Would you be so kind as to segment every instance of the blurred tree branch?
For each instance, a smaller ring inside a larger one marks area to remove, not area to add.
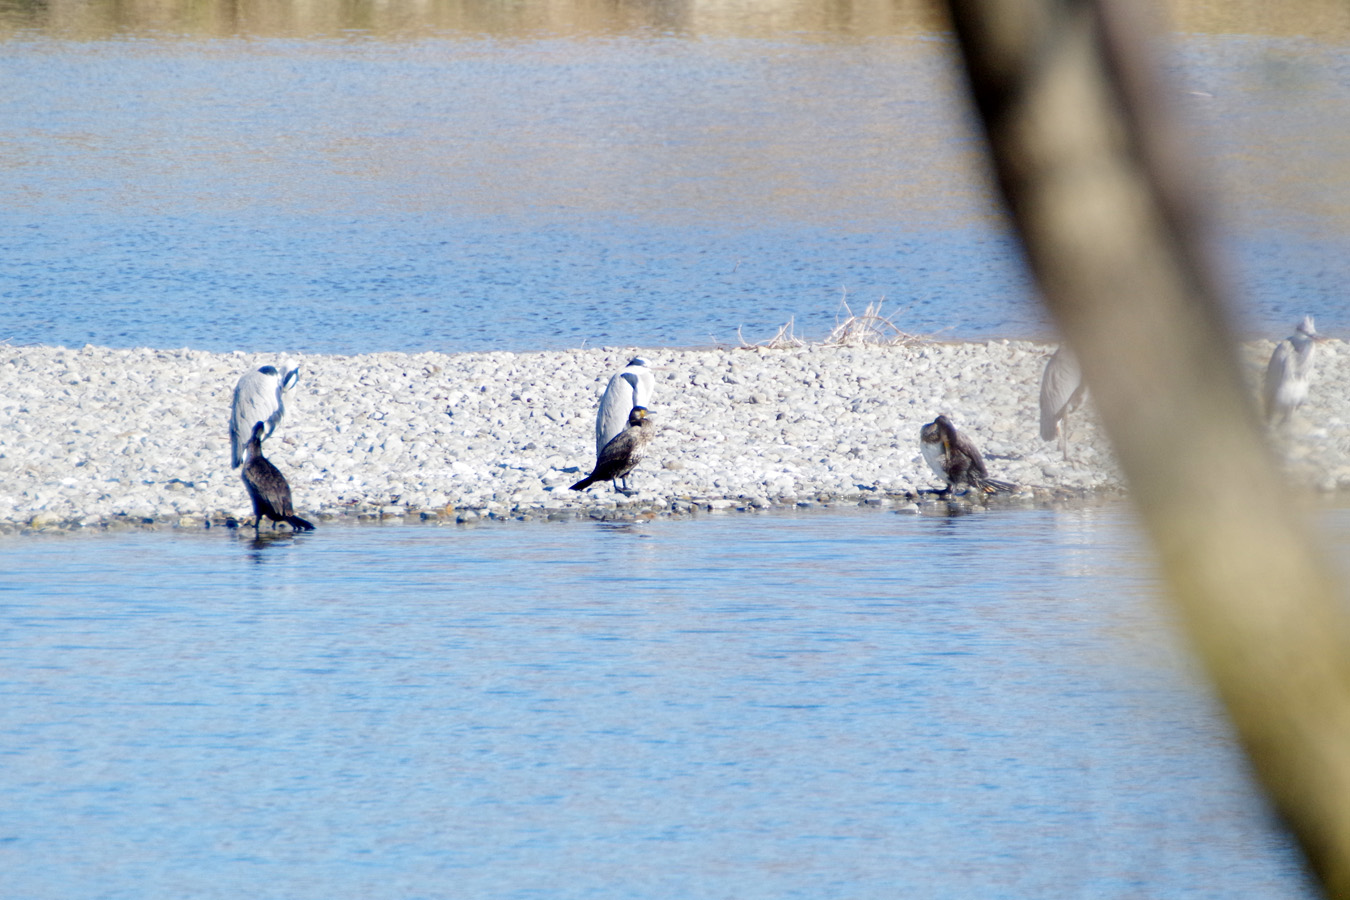
[[[1296,834],[1329,895],[1350,898],[1350,630],[1342,592],[1266,447],[1237,359],[1235,342],[1211,255],[1193,160],[1169,112],[1171,98],[1154,64],[1140,0],[948,0],[974,100],[986,130],[997,177],[1048,306],[1080,360],[1173,594],[1261,781]]]

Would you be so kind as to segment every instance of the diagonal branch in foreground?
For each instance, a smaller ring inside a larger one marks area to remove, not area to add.
[[[1138,0],[948,0],[974,99],[986,131],[998,181],[1046,301],[1067,340],[1076,349],[1168,584],[1262,784],[1297,836],[1329,895],[1350,898],[1350,634],[1343,594],[1265,444],[1251,399],[1241,380],[1233,333],[1209,248],[1193,161],[1168,112],[1170,97],[1159,82]]]

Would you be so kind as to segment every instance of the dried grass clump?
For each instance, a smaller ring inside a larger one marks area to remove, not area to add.
[[[903,331],[894,321],[899,312],[886,315],[882,312],[884,298],[867,305],[862,314],[854,314],[845,299],[840,302],[847,315],[841,319],[837,317],[835,326],[822,342],[825,346],[858,346],[869,345],[892,346],[911,346],[925,341],[925,337]]]
[[[805,340],[795,335],[794,330],[795,317],[790,317],[787,323],[779,328],[778,332],[768,340],[752,344],[746,342],[739,327],[737,333],[741,348],[762,347],[769,349],[783,349],[800,348],[808,345]]]
[[[911,346],[928,342],[930,337],[905,332],[894,321],[903,310],[888,315],[883,313],[884,298],[869,304],[861,314],[854,314],[844,298],[841,302],[843,317],[837,316],[835,326],[819,344],[823,346],[853,347],[866,345],[881,346]],[[794,333],[794,318],[790,318],[769,340],[752,343],[746,341],[739,327],[737,333],[741,348],[789,349],[806,347],[810,342]]]

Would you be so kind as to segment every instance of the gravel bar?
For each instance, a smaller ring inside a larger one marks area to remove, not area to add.
[[[201,528],[250,522],[251,508],[237,470],[229,468],[228,418],[234,385],[243,372],[290,358],[300,364],[300,383],[285,397],[286,415],[263,452],[289,479],[298,513],[319,523],[345,517],[452,524],[515,518],[617,518],[850,503],[923,511],[950,506],[922,492],[939,486],[918,452],[919,426],[943,412],[982,449],[992,477],[1022,486],[1004,505],[1042,505],[1121,492],[1123,483],[1089,404],[1071,419],[1072,462],[1038,436],[1038,380],[1052,344],[1000,340],[983,342],[678,350],[619,348],[517,353],[383,353],[355,356],[226,353],[174,350],[0,346],[0,534],[127,527]],[[1350,488],[1350,365],[1341,340],[1322,343],[1310,398],[1275,442],[1295,483],[1326,492]],[[658,369],[651,409],[659,427],[648,456],[630,478],[631,497],[597,484],[584,494],[567,489],[594,464],[594,425],[598,401],[611,374],[639,353]],[[1274,343],[1260,340],[1242,347],[1254,391]]]

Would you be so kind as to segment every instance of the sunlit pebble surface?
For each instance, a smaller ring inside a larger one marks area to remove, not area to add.
[[[873,504],[921,512],[936,502],[919,491],[938,486],[918,452],[920,425],[945,412],[981,448],[992,476],[1022,486],[1005,504],[1037,505],[1122,490],[1121,478],[1089,407],[1072,418],[1072,463],[1038,436],[1038,380],[1052,346],[1016,341],[881,346],[680,350],[616,348],[537,353],[381,354],[348,357],[292,355],[301,368],[300,382],[286,397],[286,417],[263,450],[291,482],[297,512],[319,522],[346,516],[453,524],[524,517],[624,517],[839,503]],[[228,419],[233,387],[241,374],[283,356],[88,347],[5,347],[0,356],[0,533],[122,526],[199,528],[248,520],[252,511],[237,470],[229,468]],[[646,458],[630,479],[634,494],[627,498],[601,483],[583,494],[567,489],[593,465],[596,404],[611,374],[638,352],[659,369],[651,407],[660,428]],[[1295,480],[1327,492],[1350,486],[1346,355],[1336,341],[1323,344],[1311,397],[1278,445]],[[1254,390],[1274,344],[1263,340],[1243,347]]]

